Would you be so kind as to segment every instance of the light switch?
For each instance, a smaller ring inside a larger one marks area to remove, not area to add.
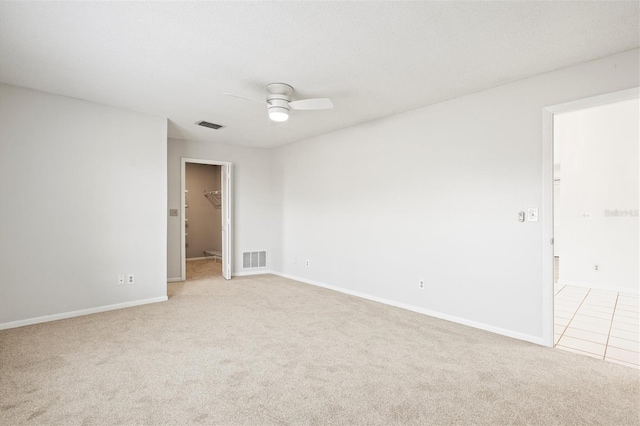
[[[531,222],[537,222],[538,220],[538,208],[529,208],[528,211],[527,216],[527,220]]]

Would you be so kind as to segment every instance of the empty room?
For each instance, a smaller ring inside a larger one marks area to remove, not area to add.
[[[542,1],[40,2],[0,1],[0,424],[13,425],[209,425],[637,424],[640,416],[639,255],[640,1]]]

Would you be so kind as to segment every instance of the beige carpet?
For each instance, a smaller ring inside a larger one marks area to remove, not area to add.
[[[639,421],[639,371],[562,351],[554,350],[269,275],[234,279],[206,278],[209,262],[191,265],[191,282],[171,284],[168,302],[15,329],[0,331],[0,424],[118,425],[122,424],[321,425],[368,424],[576,424],[637,425]]]

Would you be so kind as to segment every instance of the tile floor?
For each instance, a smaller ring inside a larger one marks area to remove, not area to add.
[[[556,348],[573,352],[640,369],[639,306],[640,296],[572,286],[561,286],[557,284],[559,265],[556,258],[555,273],[556,278],[554,319],[555,343]],[[197,280],[221,275],[221,264],[211,260],[187,261],[187,280]]]
[[[637,295],[571,286],[556,286],[554,304],[554,321],[555,347],[561,349],[635,368],[640,370],[639,296]]]

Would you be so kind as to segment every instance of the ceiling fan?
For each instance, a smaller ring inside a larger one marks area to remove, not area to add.
[[[304,99],[292,101],[291,99],[294,92],[293,86],[283,83],[273,83],[266,86],[267,93],[266,102],[269,118],[273,121],[278,122],[283,122],[288,120],[290,110],[318,110],[333,109],[333,102],[327,98]],[[261,103],[265,102],[228,93],[225,93],[225,95]]]

